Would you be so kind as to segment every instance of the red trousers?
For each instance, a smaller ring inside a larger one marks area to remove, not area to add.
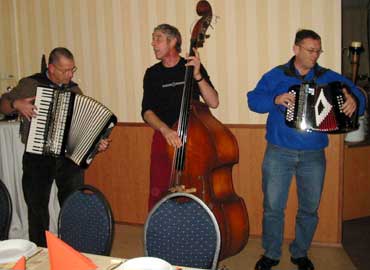
[[[170,178],[171,174],[172,162],[169,158],[166,150],[167,144],[166,140],[159,131],[155,131],[152,142],[151,151],[150,179],[150,189],[148,207],[149,212],[155,204],[165,195],[166,195],[170,184]]]

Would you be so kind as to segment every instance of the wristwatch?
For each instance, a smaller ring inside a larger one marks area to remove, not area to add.
[[[202,75],[201,78],[197,80],[197,79],[194,80],[198,83],[201,82],[204,78]]]

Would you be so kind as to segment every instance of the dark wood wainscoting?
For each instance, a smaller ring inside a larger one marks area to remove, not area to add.
[[[110,149],[96,157],[86,174],[86,182],[96,186],[106,195],[112,207],[116,221],[121,222],[141,224],[145,222],[147,211],[147,206],[149,175],[150,147],[153,130],[144,124],[120,123],[112,132],[112,141]],[[260,236],[262,231],[262,202],[261,179],[261,163],[266,143],[264,138],[265,130],[264,125],[227,125],[236,137],[239,145],[239,164],[233,167],[233,181],[236,192],[245,200],[248,210],[250,225],[250,234]],[[318,242],[335,244],[341,242],[342,203],[343,183],[343,136],[334,134],[330,139],[330,144],[327,150],[327,171],[323,196],[320,208],[320,221],[314,241]],[[290,239],[294,237],[294,231],[295,215],[297,208],[296,188],[294,183],[291,189],[286,212],[285,239]]]

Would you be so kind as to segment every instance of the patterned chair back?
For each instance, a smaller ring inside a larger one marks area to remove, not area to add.
[[[144,227],[144,247],[146,256],[158,257],[167,261],[173,265],[180,265],[190,267],[208,269],[217,269],[218,259],[221,242],[219,227],[215,217],[206,204],[197,197],[187,193],[173,193],[165,197],[155,205],[149,214]]]
[[[10,195],[7,188],[4,183],[0,180],[0,232],[0,240],[4,240],[8,239],[9,230],[12,217],[12,204]]]
[[[58,234],[60,239],[61,239],[70,245],[75,249],[81,252],[103,255],[109,255],[111,250],[113,235],[113,219],[111,209],[107,201],[102,193],[94,187],[87,185],[83,185],[75,191],[66,199],[61,208],[58,221]]]

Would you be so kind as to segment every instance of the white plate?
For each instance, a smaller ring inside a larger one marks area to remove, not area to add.
[[[21,239],[9,239],[11,240],[0,241],[0,263],[16,262],[18,260],[23,256],[28,257],[32,255],[33,253],[37,251],[37,247],[36,244],[27,240]]]
[[[130,259],[124,262],[117,270],[172,270],[172,266],[167,262],[166,261],[159,258],[153,257],[140,257],[136,258]]]

